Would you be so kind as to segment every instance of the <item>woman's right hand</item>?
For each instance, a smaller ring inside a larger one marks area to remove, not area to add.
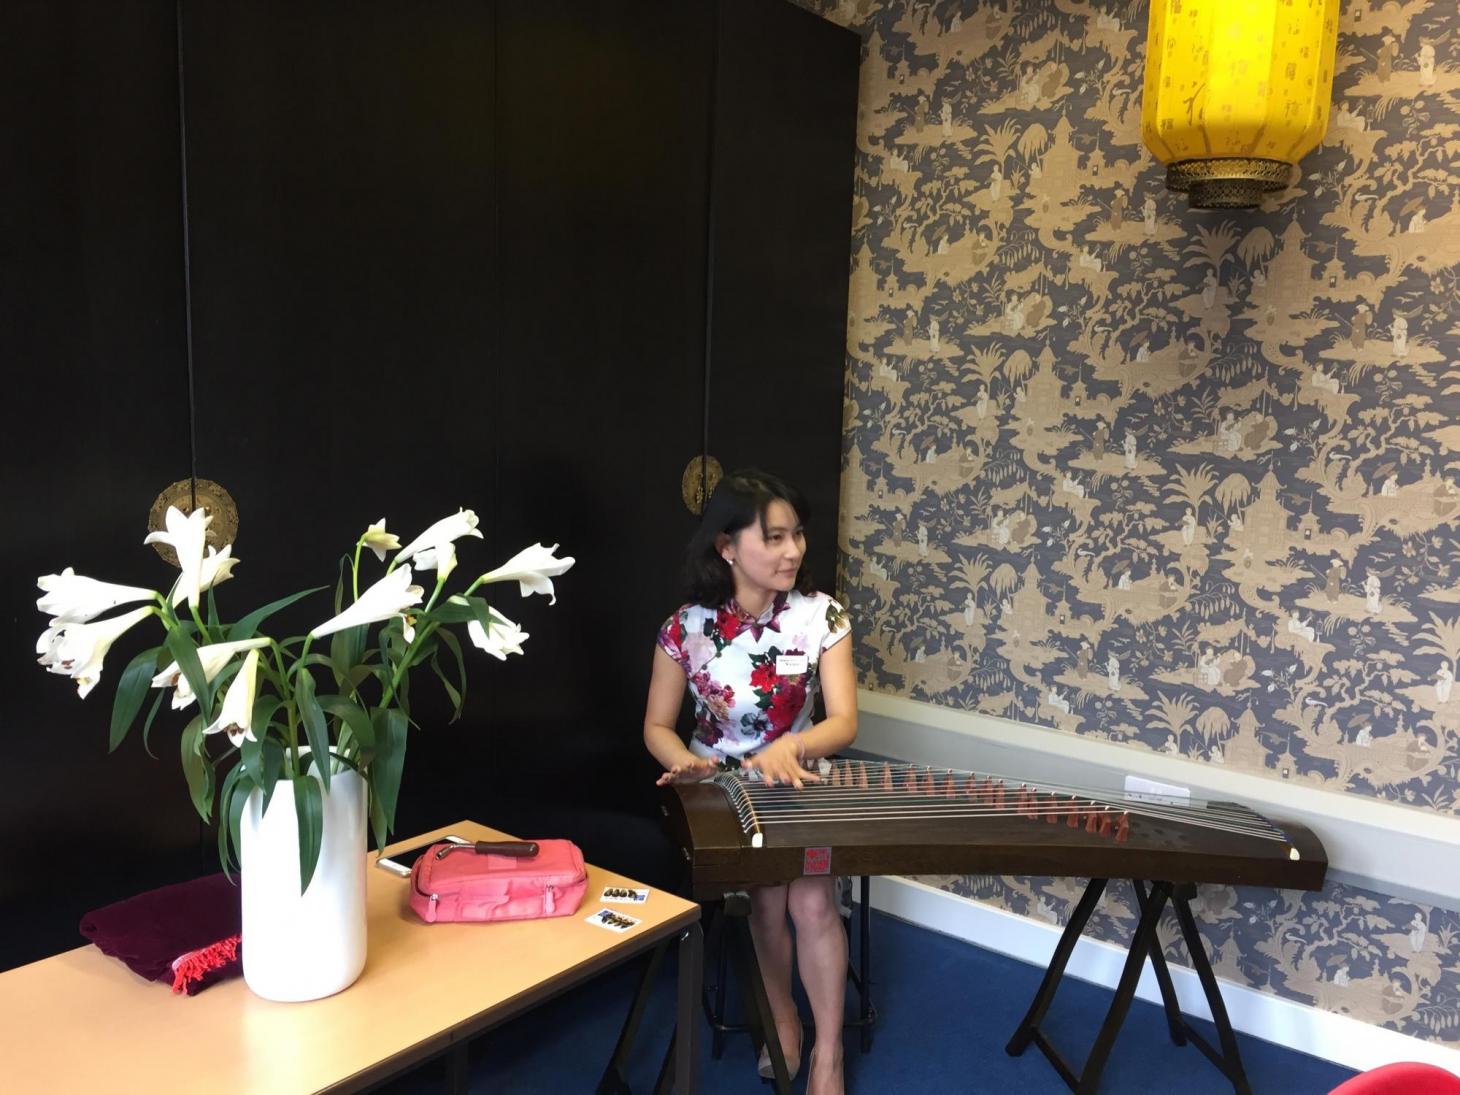
[[[666,786],[671,784],[698,782],[714,774],[719,766],[713,759],[700,757],[691,754],[685,762],[676,765],[662,774],[656,782],[656,786]]]

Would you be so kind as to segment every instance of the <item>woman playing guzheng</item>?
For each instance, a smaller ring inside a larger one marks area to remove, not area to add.
[[[724,763],[738,763],[772,784],[802,785],[818,781],[815,760],[847,748],[858,730],[848,614],[834,599],[815,590],[804,562],[807,507],[798,492],[774,476],[748,469],[728,475],[714,491],[686,555],[687,602],[664,623],[658,636],[644,726],[645,744],[664,769],[659,784],[703,779]],[[816,1034],[806,1091],[823,1095],[843,1092],[842,1041],[844,987],[847,975],[847,941],[830,877],[803,877],[788,884],[753,888],[751,927],[767,993],[790,1074],[799,1071],[803,1029],[791,993],[793,943],[787,915],[794,926],[798,968],[811,1006]],[[694,701],[696,728],[687,748],[674,730],[686,685]],[[813,726],[814,698],[821,691],[826,717]],[[760,1073],[771,1077],[770,1058],[762,1052]]]

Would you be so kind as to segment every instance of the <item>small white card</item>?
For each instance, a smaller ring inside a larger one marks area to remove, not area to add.
[[[625,933],[640,923],[638,918],[607,908],[603,908],[585,918],[587,922],[617,933]]]
[[[649,894],[649,889],[636,889],[608,886],[603,889],[600,901],[605,903],[628,904],[642,904],[646,902]]]
[[[804,654],[781,654],[776,657],[776,676],[792,676],[804,674],[808,671],[808,656]]]
[[[1125,796],[1128,800],[1148,802],[1167,805],[1188,805],[1191,795],[1189,788],[1155,781],[1133,775],[1127,775],[1125,779]]]

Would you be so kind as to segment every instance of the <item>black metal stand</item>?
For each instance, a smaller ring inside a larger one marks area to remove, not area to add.
[[[1041,1023],[1054,997],[1073,949],[1108,882],[1092,878],[1061,938],[1029,1010],[1005,1048],[1013,1056],[1021,1055],[1031,1042],[1038,1047],[1073,1092],[1093,1093],[1130,1007],[1144,963],[1149,958],[1156,975],[1172,1040],[1179,1046],[1190,1040],[1231,1080],[1237,1095],[1251,1095],[1231,1024],[1188,904],[1195,893],[1195,885],[1154,882],[1148,894],[1145,881],[1133,880],[1140,914],[1116,993],[1081,1072],[1077,1075],[1041,1030]],[[1194,967],[1202,984],[1223,1049],[1217,1052],[1188,1024],[1179,1009],[1171,979],[1155,930],[1168,900],[1174,909]]]
[[[662,1063],[654,1089],[657,1095],[674,1091],[682,1095],[692,1095],[697,1089],[697,1017],[695,1013],[703,958],[703,933],[696,922],[678,937],[678,985],[675,1029]],[[595,1090],[597,1095],[631,1095],[631,1090],[622,1075],[647,1004],[658,978],[666,952],[674,940],[665,940],[650,953],[613,1054]]]
[[[710,947],[716,956],[714,983],[705,986],[703,1008],[712,1033],[711,1047],[714,1060],[722,1057],[727,1033],[751,1032],[757,1055],[764,1044],[774,1068],[780,1060],[778,1076],[785,1075],[778,1037],[767,1040],[764,1031],[774,1031],[774,1022],[767,1003],[749,925],[750,904],[747,893],[728,893],[712,919]],[[860,903],[857,917],[858,959],[855,965],[849,964],[849,977],[859,997],[856,1017],[846,1019],[844,1026],[859,1029],[860,1051],[869,1052],[877,1013],[871,999],[870,950],[870,878],[860,877]],[[739,1024],[726,1021],[726,994],[732,960],[747,1008],[747,1022]],[[777,1084],[778,1093],[790,1090]]]

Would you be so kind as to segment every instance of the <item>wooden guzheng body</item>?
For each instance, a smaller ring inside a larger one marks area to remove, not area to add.
[[[1320,841],[1301,825],[1276,825],[1236,803],[1197,802],[1185,807],[1143,802],[990,776],[909,765],[835,761],[824,782],[803,788],[768,787],[728,772],[702,783],[678,786],[669,807],[671,824],[689,858],[695,895],[714,898],[738,886],[783,883],[812,872],[852,876],[967,873],[1155,879],[1173,883],[1206,882],[1317,890],[1325,877],[1326,859]]]
[[[674,786],[665,813],[690,865],[693,893],[698,900],[717,899],[744,887],[784,883],[808,875],[1012,874],[1090,878],[1090,884],[1071,917],[1033,1006],[1007,1047],[1015,1055],[1032,1043],[1040,1048],[1072,1089],[1093,1092],[1148,957],[1156,971],[1174,1042],[1192,1041],[1229,1077],[1238,1093],[1249,1091],[1230,1025],[1188,905],[1198,882],[1316,890],[1323,884],[1327,863],[1321,841],[1302,825],[1272,822],[1239,803],[1210,801],[1136,801],[1122,794],[1022,782],[1005,777],[904,764],[844,760],[822,761],[822,781],[803,788],[771,787],[729,771],[701,783]],[[1073,1071],[1039,1029],[1067,961],[1109,878],[1132,879],[1141,913],[1116,998],[1081,1073]],[[1186,1024],[1178,1009],[1155,929],[1168,902],[1175,913],[1217,1025],[1222,1050],[1214,1049]]]

